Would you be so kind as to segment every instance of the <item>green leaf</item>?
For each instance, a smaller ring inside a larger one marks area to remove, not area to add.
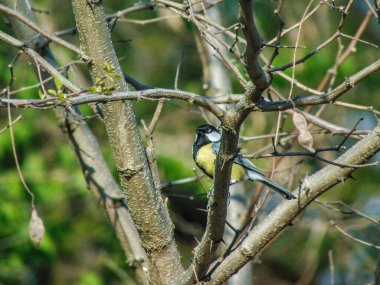
[[[46,98],[46,94],[43,93],[41,89],[38,90],[38,94],[40,98],[41,99],[45,99]]]
[[[62,82],[59,77],[54,77],[54,81],[55,85],[58,90],[62,89],[63,85]]]
[[[95,94],[97,93],[97,90],[95,86],[90,86],[89,88],[89,92]]]

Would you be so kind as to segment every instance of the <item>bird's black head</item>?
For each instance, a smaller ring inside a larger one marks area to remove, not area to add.
[[[221,137],[221,133],[218,129],[211,125],[206,124],[199,126],[196,130],[196,136],[195,143],[193,144],[197,144],[199,146],[210,143],[220,141]]]

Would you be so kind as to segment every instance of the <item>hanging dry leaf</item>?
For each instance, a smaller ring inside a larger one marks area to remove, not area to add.
[[[44,225],[42,219],[39,217],[37,212],[35,208],[32,209],[31,217],[29,225],[29,235],[36,247],[38,247],[44,235],[45,231]]]
[[[302,114],[299,113],[294,111],[293,114],[293,122],[296,128],[299,130],[298,141],[303,147],[312,152],[315,152],[315,149],[313,147],[313,138],[307,127],[307,122],[305,118]]]
[[[292,119],[295,126],[300,132],[307,131],[307,122],[304,116],[301,114],[295,111],[293,111],[293,115]]]
[[[300,132],[298,136],[298,142],[305,148],[311,152],[315,153],[315,149],[313,147],[313,138],[309,131],[302,131],[304,132]]]

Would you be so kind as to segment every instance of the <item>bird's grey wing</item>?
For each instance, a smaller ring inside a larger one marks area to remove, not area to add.
[[[234,163],[238,164],[242,166],[248,170],[250,170],[255,173],[261,176],[264,176],[264,174],[249,160],[242,157],[240,153],[239,153],[235,159],[234,158]]]
[[[256,168],[254,164],[247,159],[242,158],[240,154],[235,158],[234,162],[242,166],[247,169],[247,173],[248,179],[255,181],[259,181],[271,188],[280,194],[287,199],[295,199],[296,197],[291,193],[280,185],[278,184],[274,181],[268,178],[261,172]]]

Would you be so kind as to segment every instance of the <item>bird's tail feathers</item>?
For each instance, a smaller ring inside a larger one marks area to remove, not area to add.
[[[277,192],[285,198],[289,200],[294,199],[296,199],[296,197],[291,193],[287,190],[272,180],[269,179],[260,173],[259,173],[252,171],[248,171],[248,175],[249,179],[254,181],[258,181],[264,184]]]

